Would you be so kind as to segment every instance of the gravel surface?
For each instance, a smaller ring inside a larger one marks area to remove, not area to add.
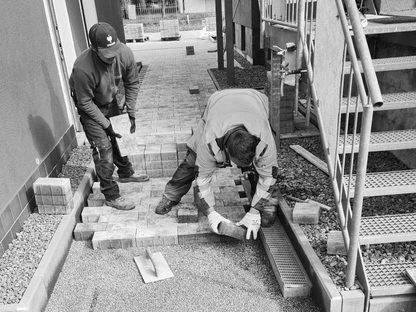
[[[276,279],[260,240],[246,244],[237,242],[166,246],[153,247],[152,252],[160,252],[175,276],[171,278],[145,284],[134,261],[134,257],[145,255],[144,248],[135,248],[108,250],[93,250],[89,244],[84,242],[73,242],[65,263],[45,312],[69,312],[88,311],[93,312],[128,311],[167,311],[171,312],[198,311],[226,311],[235,312],[248,311],[319,312],[312,298],[283,298]]]
[[[62,215],[41,215],[35,210],[25,222],[21,231],[9,246],[9,247],[0,259],[0,304],[8,304],[19,303],[34,274],[40,263],[44,253],[47,249],[56,229],[59,225],[62,219]],[[73,193],[76,190],[91,160],[91,153],[89,148],[84,145],[73,150],[68,161],[63,167],[62,172],[58,177],[69,177],[71,181],[71,186]]]

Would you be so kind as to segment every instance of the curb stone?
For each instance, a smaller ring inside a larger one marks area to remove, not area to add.
[[[72,233],[76,224],[80,219],[80,214],[85,205],[86,199],[89,194],[93,184],[96,179],[94,165],[92,160],[84,176],[73,197],[74,207],[71,213],[63,217],[50,242],[48,247],[43,256],[41,261],[30,282],[22,298],[18,304],[4,305],[0,306],[0,312],[11,312],[24,311],[33,312],[42,311],[46,308],[49,298],[53,291],[54,287],[64,263],[73,239]]]

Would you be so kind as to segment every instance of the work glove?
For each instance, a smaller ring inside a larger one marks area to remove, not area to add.
[[[119,134],[114,132],[114,131],[111,124],[110,123],[109,128],[108,126],[105,130],[108,136],[113,137],[120,138],[123,137]]]
[[[223,217],[218,213],[215,210],[208,215],[208,221],[211,228],[214,233],[219,234],[218,229],[219,224],[224,221],[225,222],[230,223],[230,220],[227,219]]]
[[[130,133],[135,133],[136,130],[135,117],[129,116],[129,118],[131,125],[130,129]]]
[[[238,226],[243,226],[247,228],[246,237],[247,241],[248,240],[250,239],[250,235],[252,234],[254,241],[257,237],[257,234],[260,228],[261,217],[260,214],[254,214],[247,212],[243,218],[238,222],[235,224]]]

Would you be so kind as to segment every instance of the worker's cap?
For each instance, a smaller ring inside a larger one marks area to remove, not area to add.
[[[114,28],[109,24],[104,22],[100,22],[95,24],[91,27],[89,32],[89,36],[92,46],[106,58],[112,58],[119,54],[122,49],[122,45],[118,38],[117,34]]]

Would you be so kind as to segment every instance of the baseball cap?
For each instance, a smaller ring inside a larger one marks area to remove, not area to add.
[[[122,51],[122,45],[118,38],[117,34],[114,28],[109,24],[104,22],[100,22],[95,24],[91,27],[89,32],[89,36],[92,46],[96,49],[106,58],[110,58],[114,57]]]

